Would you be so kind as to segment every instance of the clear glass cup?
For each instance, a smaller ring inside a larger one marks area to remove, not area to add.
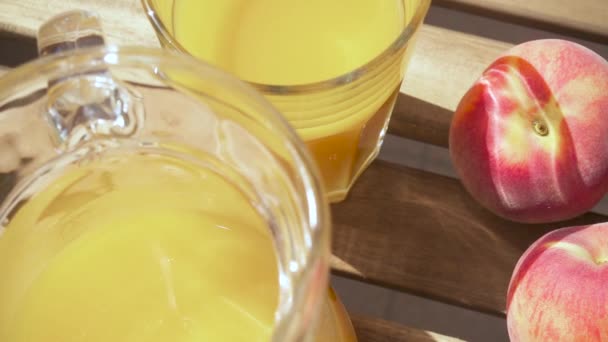
[[[271,341],[322,341],[325,333],[354,338],[349,321],[334,322],[342,305],[328,295],[330,224],[328,205],[321,192],[317,172],[300,139],[277,111],[251,87],[189,56],[159,50],[105,46],[96,15],[76,10],[51,19],[39,31],[39,49],[44,57],[14,69],[0,78],[0,300],[0,341],[109,341],[178,340],[170,335],[173,328],[188,336],[205,333],[201,317],[227,327],[219,340],[233,340],[250,331],[266,331]],[[269,303],[276,305],[270,313],[270,324],[260,329],[241,324],[249,319],[260,325]],[[197,297],[206,289],[214,289],[213,297]],[[277,292],[268,294],[264,285],[274,284]],[[247,308],[259,309],[260,316],[247,312]],[[223,299],[222,306],[209,299]],[[228,313],[240,313],[239,321]],[[270,282],[260,273],[272,275]],[[221,252],[237,250],[234,255]]]
[[[430,0],[359,0],[327,1],[265,0],[253,2],[245,0],[216,1],[210,0],[142,0],[143,5],[162,45],[169,49],[187,53],[230,72],[251,84],[268,98],[287,119],[305,142],[320,170],[326,195],[332,203],[344,199],[353,183],[379,152],[413,47],[417,30],[421,25],[430,5]]]

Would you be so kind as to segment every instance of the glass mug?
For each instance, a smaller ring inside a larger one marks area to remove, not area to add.
[[[38,43],[42,57],[0,77],[0,281],[0,340],[8,342],[31,341],[356,341],[345,310],[327,287],[330,249],[330,222],[328,205],[320,190],[315,169],[298,137],[272,106],[247,85],[188,56],[155,50],[105,46],[98,19],[90,13],[75,10],[55,17],[39,28]]]
[[[327,197],[332,203],[344,199],[353,183],[379,152],[414,43],[415,35],[429,8],[430,0],[255,0],[142,0],[146,12],[163,46],[173,50],[185,52],[232,73],[251,84],[268,98],[286,118],[305,142],[319,169]]]

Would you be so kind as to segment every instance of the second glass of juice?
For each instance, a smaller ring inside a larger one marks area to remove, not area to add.
[[[415,34],[428,10],[430,0],[256,0],[142,0],[162,44],[167,47],[188,53],[230,72],[254,85],[279,109],[305,142],[320,170],[326,195],[333,202],[344,199],[353,183],[379,152],[412,49]]]

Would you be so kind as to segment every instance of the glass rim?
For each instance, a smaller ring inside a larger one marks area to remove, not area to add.
[[[338,86],[350,83],[362,77],[375,68],[401,48],[405,46],[423,21],[430,6],[432,0],[419,0],[415,13],[412,18],[403,28],[399,35],[380,53],[373,58],[362,65],[350,71],[335,77],[324,80],[301,84],[287,85],[258,83],[245,80],[242,80],[251,85],[262,92],[279,95],[286,94],[300,94],[332,89]],[[157,15],[155,10],[150,0],[141,0],[142,5],[150,22],[162,45],[167,44],[173,49],[186,54],[191,55],[174,37],[167,29],[165,25]]]

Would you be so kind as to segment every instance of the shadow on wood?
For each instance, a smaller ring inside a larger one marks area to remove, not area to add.
[[[389,133],[414,140],[443,147],[448,147],[449,129],[453,114],[452,111],[433,104],[402,93],[400,93],[394,108],[389,127]]]

